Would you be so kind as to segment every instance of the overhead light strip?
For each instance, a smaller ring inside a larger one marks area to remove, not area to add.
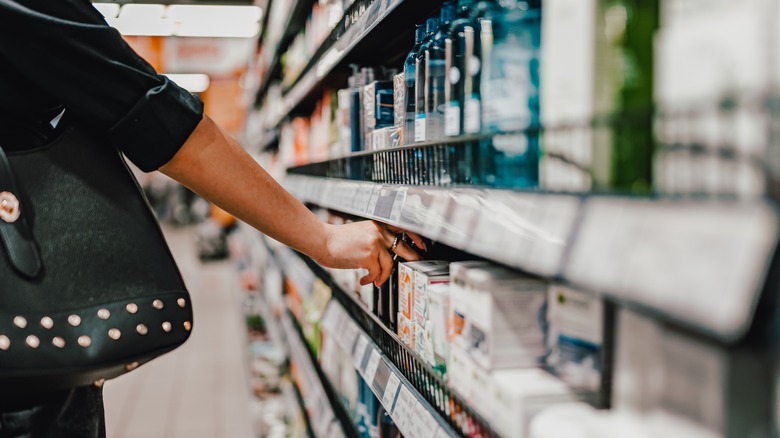
[[[134,36],[164,36],[252,38],[259,34],[263,10],[256,6],[185,5],[141,4],[127,4],[120,7],[113,3],[94,3],[95,7],[103,14],[109,24],[119,30],[123,35]]]

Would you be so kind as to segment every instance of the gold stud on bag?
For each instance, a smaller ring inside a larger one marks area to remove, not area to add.
[[[12,223],[19,219],[21,214],[19,206],[19,202],[15,195],[9,192],[5,191],[0,193],[0,219],[8,223]]]
[[[189,336],[192,326],[191,300],[157,222],[137,184],[118,151],[104,144],[100,140],[70,127],[61,137],[45,147],[5,154],[0,143],[0,324],[0,388],[7,395],[49,391],[90,384],[101,385],[106,380],[130,371],[184,343]]]

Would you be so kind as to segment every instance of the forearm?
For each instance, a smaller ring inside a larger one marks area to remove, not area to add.
[[[328,227],[297,200],[287,192],[266,172],[256,162],[235,140],[224,132],[209,117],[205,116],[197,128],[171,161],[162,167],[161,171],[232,214],[277,240],[319,260],[327,257]]]

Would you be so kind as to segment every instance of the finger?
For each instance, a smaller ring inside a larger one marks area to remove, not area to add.
[[[367,267],[369,273],[360,279],[360,285],[363,286],[371,283],[375,281],[381,272],[381,265],[377,262],[373,263]]]
[[[378,258],[381,269],[380,273],[374,282],[377,287],[381,287],[389,278],[392,272],[394,264],[392,257],[388,251],[381,250],[379,253],[379,258]]]
[[[407,244],[405,242],[399,241],[399,242],[395,250],[396,254],[407,261],[413,261],[422,260],[419,254]]]
[[[390,225],[386,225],[387,229],[395,234],[404,233],[410,238],[411,238],[414,243],[417,247],[427,251],[427,247],[423,239],[419,234],[407,231],[397,227]]]

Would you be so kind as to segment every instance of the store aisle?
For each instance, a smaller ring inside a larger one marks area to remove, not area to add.
[[[165,232],[192,296],[195,315],[194,331],[188,342],[177,350],[142,367],[131,373],[105,384],[105,399],[108,436],[112,438],[223,438],[247,438],[253,436],[249,410],[250,393],[248,389],[244,358],[244,345],[245,331],[236,298],[237,283],[233,268],[226,262],[202,264],[198,261],[194,247],[195,237],[194,230],[165,228]]]

